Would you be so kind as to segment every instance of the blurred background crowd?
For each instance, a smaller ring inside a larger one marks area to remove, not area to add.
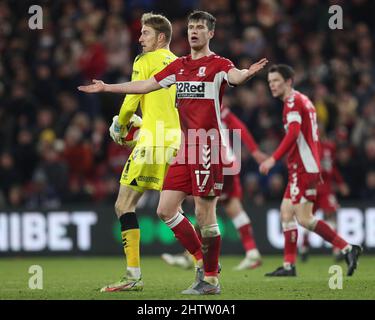
[[[217,26],[211,49],[233,61],[238,68],[246,68],[258,59],[266,56],[271,63],[288,63],[296,69],[295,87],[310,97],[316,106],[319,120],[327,135],[337,143],[337,165],[350,189],[349,199],[375,199],[375,2],[368,0],[325,1],[313,0],[200,0],[80,0],[26,1],[0,0],[0,206],[17,206],[58,208],[62,203],[107,201],[112,203],[117,196],[118,182],[123,166],[131,150],[117,145],[110,140],[108,129],[114,115],[118,113],[124,96],[107,94],[87,95],[77,92],[76,87],[94,78],[113,83],[129,80],[134,57],[139,53],[140,18],[142,13],[150,11],[165,14],[173,23],[172,51],[179,56],[189,54],[189,47],[186,37],[186,15],[194,9],[207,10],[217,17]],[[271,97],[266,80],[266,71],[243,86],[227,90],[224,103],[245,122],[263,151],[272,153],[284,135],[282,124],[282,104]],[[242,153],[242,179],[246,197],[259,206],[270,200],[280,200],[286,184],[286,170],[281,161],[269,177],[260,177],[258,167],[245,148]],[[28,26],[28,7],[37,3],[43,7],[43,30],[30,30]],[[344,14],[344,30],[329,30],[329,5],[341,4]]]

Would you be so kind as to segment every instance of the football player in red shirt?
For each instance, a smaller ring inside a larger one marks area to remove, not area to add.
[[[285,241],[284,252],[284,265],[271,272],[265,276],[296,276],[296,270],[295,265],[297,249],[297,238],[298,234],[296,221],[305,228],[318,234],[325,240],[341,250],[345,257],[348,267],[347,275],[351,276],[356,269],[359,256],[363,249],[359,246],[349,244],[343,239],[324,221],[316,219],[313,214],[313,207],[317,194],[317,186],[320,180],[319,136],[315,108],[308,97],[293,89],[293,82],[294,70],[288,65],[275,65],[268,71],[268,83],[273,96],[280,99],[284,102],[283,117],[283,122],[286,134],[279,146],[272,156],[266,160],[260,165],[259,169],[262,174],[268,174],[269,170],[287,153],[288,183],[281,205],[280,212]]]
[[[336,231],[336,215],[339,205],[335,193],[335,186],[342,196],[347,196],[349,193],[349,188],[340,173],[336,165],[336,159],[335,155],[336,151],[336,144],[326,136],[324,127],[320,125],[319,130],[321,141],[319,149],[320,153],[321,169],[322,183],[318,184],[317,189],[317,196],[313,210],[315,213],[319,209],[323,211],[325,221]],[[304,229],[303,242],[300,251],[300,255],[303,262],[307,261],[310,246],[308,238],[309,232]],[[342,257],[341,250],[337,247],[333,247],[333,254],[336,260],[340,261]]]
[[[241,202],[243,193],[239,174],[232,175],[224,175],[224,186],[219,200],[223,206],[226,214],[232,221],[240,237],[242,245],[246,253],[246,255],[239,265],[233,269],[237,270],[255,269],[261,265],[261,257],[256,245],[254,237],[252,224],[248,215],[245,211]],[[259,164],[268,157],[260,150],[253,137],[243,122],[233,113],[227,107],[223,107],[221,111],[221,118],[223,126],[228,131],[238,135],[241,140],[258,164]],[[193,260],[188,252],[174,255],[167,253],[162,254],[162,258],[166,263],[187,269],[191,268],[194,264]],[[238,155],[236,156],[230,146],[229,140],[226,155],[227,153],[227,167],[240,167],[241,163]],[[199,238],[201,233],[197,230]]]
[[[224,176],[224,184],[221,197],[219,198],[227,215],[232,221],[240,237],[242,245],[246,253],[245,257],[235,269],[236,270],[254,269],[261,265],[261,258],[255,242],[252,225],[250,219],[244,209],[241,202],[243,193],[239,173],[235,175],[229,174]],[[224,107],[221,113],[222,122],[225,128],[234,133],[238,133],[242,142],[255,160],[259,164],[268,157],[261,151],[244,123],[234,114],[229,109]],[[241,163],[240,155],[233,154],[233,151],[229,144],[228,151],[229,165],[233,167],[240,167]]]
[[[89,93],[96,92],[105,92],[142,94],[168,87],[175,84],[177,88],[176,105],[179,112],[180,122],[184,140],[174,163],[169,168],[160,197],[157,213],[162,220],[169,226],[178,240],[197,260],[196,280],[183,294],[201,295],[206,294],[219,294],[221,291],[218,278],[218,263],[221,241],[220,232],[216,218],[216,203],[223,186],[223,171],[220,153],[220,147],[223,143],[220,115],[220,107],[226,81],[230,85],[239,85],[245,83],[266,65],[268,61],[264,58],[253,64],[247,69],[238,70],[230,60],[220,57],[210,50],[209,44],[214,35],[216,19],[209,13],[202,11],[195,11],[188,16],[188,39],[191,49],[191,54],[177,59],[153,77],[143,81],[136,81],[117,84],[107,84],[102,81],[94,80],[92,85],[78,87],[79,90]],[[194,195],[195,211],[202,236],[202,243],[198,238],[192,225],[179,211],[179,207],[187,195]]]

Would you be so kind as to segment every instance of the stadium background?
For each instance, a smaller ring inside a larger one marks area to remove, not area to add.
[[[70,255],[121,254],[122,250],[113,206],[117,195],[119,177],[130,150],[117,146],[109,139],[108,128],[112,118],[119,110],[123,96],[110,94],[86,95],[78,93],[76,86],[95,78],[110,82],[129,81],[133,59],[139,52],[138,40],[142,12],[152,11],[165,14],[173,23],[172,51],[179,56],[190,52],[186,37],[186,14],[196,8],[209,11],[217,17],[217,28],[210,49],[229,58],[239,67],[246,67],[265,55],[272,63],[288,63],[296,68],[296,88],[308,94],[316,105],[319,118],[330,136],[337,144],[337,164],[350,188],[350,195],[340,199],[339,229],[349,241],[364,244],[368,252],[375,252],[375,44],[375,2],[363,0],[333,1],[306,0],[212,1],[156,1],[146,0],[18,1],[2,0],[0,7],[0,255]],[[241,178],[244,188],[245,208],[252,218],[257,242],[262,253],[280,252],[280,229],[277,219],[277,209],[285,187],[286,169],[281,161],[268,177],[260,177],[256,164],[244,148],[242,154]],[[281,104],[271,97],[263,73],[244,86],[226,91],[225,104],[246,123],[263,151],[271,153],[282,138]],[[169,230],[155,216],[158,193],[149,192],[144,197],[139,211],[142,234],[142,254],[158,254],[164,251],[180,251]],[[240,243],[230,222],[219,209],[221,229],[224,235],[223,253],[241,254]],[[28,7],[37,3],[43,7],[43,30],[30,30],[28,26]],[[334,4],[342,5],[344,15],[344,30],[330,30],[328,8]],[[330,252],[320,241],[313,242],[316,252]],[[193,210],[188,200],[184,208],[189,217]]]

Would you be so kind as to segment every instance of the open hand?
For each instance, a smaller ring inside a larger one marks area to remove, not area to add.
[[[90,93],[103,92],[105,89],[105,84],[103,81],[94,79],[93,81],[92,79],[93,84],[80,86],[79,85],[78,90],[83,92]]]
[[[259,71],[264,68],[264,67],[268,62],[268,61],[265,57],[257,62],[251,65],[248,70],[249,74],[249,76],[252,76]]]

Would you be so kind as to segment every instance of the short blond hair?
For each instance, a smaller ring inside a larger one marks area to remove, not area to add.
[[[151,12],[149,13],[144,13],[142,16],[141,21],[142,25],[144,25],[148,26],[152,28],[156,31],[157,35],[161,33],[165,35],[166,42],[169,46],[172,36],[172,26],[170,21],[164,16],[159,14],[155,14]]]

